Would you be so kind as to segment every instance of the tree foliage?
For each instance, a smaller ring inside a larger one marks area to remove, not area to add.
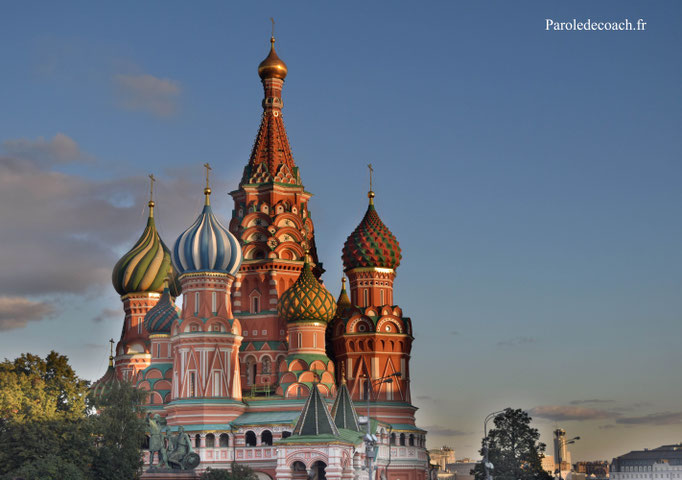
[[[139,478],[143,464],[141,453],[141,447],[145,438],[146,426],[140,406],[146,393],[137,389],[127,382],[112,385],[105,395],[94,403],[100,415],[93,416],[92,420],[94,433],[97,438],[97,446],[92,464],[92,473],[97,480],[133,480]]]
[[[124,382],[108,390],[102,398],[88,400],[88,382],[77,377],[66,357],[52,352],[44,359],[32,354],[25,354],[13,361],[0,362],[0,480],[18,478],[48,480],[130,480],[139,478],[142,464],[141,448],[146,428],[139,407],[144,393]],[[98,409],[97,415],[91,407],[91,403]]]
[[[494,466],[492,473],[495,480],[551,480],[551,476],[542,469],[541,460],[545,447],[544,443],[539,442],[540,435],[537,429],[530,427],[531,418],[524,410],[507,408],[504,412],[495,417],[494,422],[495,427],[488,433],[487,442],[489,462]],[[477,464],[474,470],[475,480],[485,480],[485,470],[482,464]],[[486,438],[482,443],[481,455],[485,457]]]
[[[83,418],[86,414],[89,382],[79,378],[69,364],[67,357],[51,351],[44,360],[39,356],[27,353],[12,361],[6,360],[0,363],[0,430],[9,422],[18,422]]]
[[[200,477],[201,480],[258,480],[258,478],[254,471],[249,466],[233,463],[232,466],[232,470],[220,469],[212,469],[209,467]]]

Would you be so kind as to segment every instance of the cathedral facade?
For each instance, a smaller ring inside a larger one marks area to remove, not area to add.
[[[112,277],[114,287],[121,297],[125,314],[121,336],[104,377],[92,386],[97,394],[113,382],[128,381],[149,392],[146,408],[150,414],[159,414],[173,433],[182,427],[202,460],[196,472],[209,468],[229,468],[233,462],[248,464],[263,479],[327,478],[331,480],[368,478],[368,459],[375,465],[372,477],[390,480],[424,480],[428,474],[425,431],[416,426],[410,390],[410,355],[413,338],[411,321],[394,300],[393,287],[401,257],[400,244],[378,215],[370,189],[366,214],[345,242],[342,253],[345,276],[342,290],[336,298],[319,281],[324,271],[317,255],[313,218],[308,203],[312,195],[305,190],[289,144],[282,116],[282,91],[288,67],[276,54],[272,37],[270,53],[257,70],[264,88],[262,120],[239,187],[230,193],[235,203],[229,225],[222,225],[212,210],[207,168],[204,209],[169,249],[157,233],[152,199],[146,227],[136,245],[117,262]],[[145,473],[146,478],[165,478],[162,473]],[[181,296],[182,310],[174,303]]]

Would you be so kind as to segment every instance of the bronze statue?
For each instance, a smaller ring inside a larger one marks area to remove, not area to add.
[[[178,429],[178,435],[173,438],[169,444],[172,443],[172,448],[169,447],[168,462],[173,469],[190,470],[196,468],[200,462],[200,456],[193,451],[190,438],[188,434],[184,432],[184,427],[180,426]]]
[[[167,461],[167,452],[165,444],[165,435],[162,434],[162,430],[166,425],[166,420],[156,413],[154,416],[148,415],[147,422],[150,433],[149,449],[150,455],[150,467],[153,467],[154,453],[158,453],[158,463],[157,467],[164,467],[169,468]]]

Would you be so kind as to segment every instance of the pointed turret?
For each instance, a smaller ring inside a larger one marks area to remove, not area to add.
[[[356,411],[349,392],[344,378],[338,392],[331,411],[331,415],[337,427],[340,428],[361,432]]]
[[[294,185],[300,185],[301,181],[291,151],[282,116],[282,89],[285,78],[288,72],[286,65],[278,56],[275,50],[275,38],[272,36],[269,56],[258,66],[258,72],[264,88],[263,113],[260,127],[249,160],[248,164],[245,168],[240,186],[250,184],[275,183]]]
[[[293,435],[302,436],[315,436],[324,434],[338,436],[339,432],[317,387],[317,383],[313,383],[311,392],[293,431]]]

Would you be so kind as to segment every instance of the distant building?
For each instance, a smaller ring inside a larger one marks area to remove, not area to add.
[[[428,451],[430,458],[430,463],[433,465],[438,465],[441,472],[444,472],[446,469],[446,465],[455,462],[455,450],[448,446],[443,446],[439,449],[432,449]]]
[[[574,468],[577,473],[582,473],[589,477],[593,478],[602,479],[609,478],[609,461],[582,461],[574,464]]]
[[[613,459],[609,471],[611,480],[678,480],[682,478],[682,444],[675,444],[671,445],[664,445],[651,450],[647,449],[640,451],[633,451]]]

